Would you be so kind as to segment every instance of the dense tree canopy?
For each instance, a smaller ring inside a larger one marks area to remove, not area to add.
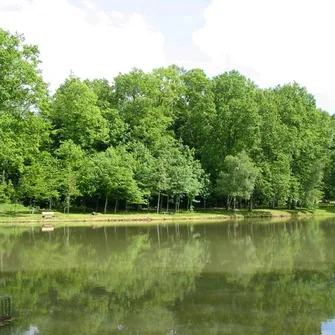
[[[69,211],[70,207],[82,206],[97,210],[126,209],[131,205],[155,207],[157,211],[183,208],[188,209],[205,204],[223,206],[233,198],[239,207],[253,202],[254,206],[287,207],[292,208],[296,206],[313,207],[324,196],[330,198],[335,197],[335,158],[332,150],[334,137],[333,117],[317,108],[315,98],[296,82],[264,90],[235,70],[209,78],[202,69],[186,70],[173,65],[146,73],[139,69],[119,75],[110,83],[106,79],[82,80],[72,75],[51,95],[39,69],[39,54],[37,46],[26,45],[23,36],[0,30],[0,201],[30,203],[41,207],[52,206]]]

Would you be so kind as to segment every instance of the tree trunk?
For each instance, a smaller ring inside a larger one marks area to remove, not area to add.
[[[253,197],[251,196],[249,200],[249,212],[252,212],[253,208]]]
[[[294,200],[292,200],[292,205],[291,209],[295,210],[296,208],[296,201]]]
[[[227,197],[226,208],[227,211],[229,211],[230,200],[228,195]]]
[[[50,195],[49,200],[49,210],[53,209],[52,208],[52,198]]]
[[[233,200],[233,210],[237,209],[236,208],[236,198],[234,195]]]
[[[160,191],[158,194],[157,209],[157,214],[159,214],[160,208]]]
[[[114,213],[116,213],[118,208],[118,199],[116,199],[115,202]]]
[[[180,210],[180,195],[178,195],[178,214]]]
[[[291,198],[288,202],[288,209],[290,210],[294,210],[295,208],[295,201],[292,199]]]
[[[190,200],[189,202],[189,197],[187,197],[187,211],[191,210],[190,209],[190,204],[189,206]]]
[[[104,213],[105,215],[107,213],[108,199],[108,194],[106,194],[105,198]]]
[[[98,212],[99,202],[99,196],[97,196],[96,203],[96,210],[94,211]]]
[[[167,196],[167,200],[166,211],[169,212],[169,193]]]
[[[163,208],[163,203],[164,197],[162,194],[160,201],[160,210],[164,209]]]
[[[206,198],[204,198],[204,204],[203,208],[205,211],[206,207]]]
[[[66,211],[68,215],[69,213],[70,201],[70,197],[69,194],[66,198]]]

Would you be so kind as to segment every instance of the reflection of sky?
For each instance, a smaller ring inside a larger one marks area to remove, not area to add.
[[[26,335],[38,335],[39,333],[39,331],[37,327],[32,325],[31,325],[28,331],[23,334]]]
[[[329,321],[328,322],[322,323],[322,328],[321,326],[322,331],[321,335],[335,335],[335,319]]]
[[[27,331],[17,330],[16,331],[11,333],[13,335],[39,335],[40,333],[38,327],[33,325],[30,325],[29,329]]]

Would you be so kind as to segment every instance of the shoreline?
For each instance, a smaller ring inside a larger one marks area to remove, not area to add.
[[[56,213],[56,218],[47,218],[43,219],[40,214],[25,214],[9,215],[4,217],[0,217],[0,227],[13,226],[41,226],[44,224],[53,224],[58,226],[68,224],[75,226],[82,226],[95,225],[98,223],[102,225],[137,224],[164,224],[180,222],[199,221],[208,222],[219,221],[228,221],[248,219],[278,219],[282,218],[291,219],[295,218],[324,217],[335,217],[335,211],[328,211],[324,209],[319,209],[313,212],[305,210],[256,210],[252,212],[243,211],[239,212],[214,211],[200,212],[169,214],[145,214],[141,213],[133,214],[99,214],[95,217],[90,214],[70,214]]]

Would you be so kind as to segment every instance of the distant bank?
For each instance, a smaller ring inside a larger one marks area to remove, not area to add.
[[[77,226],[93,225],[98,223],[102,223],[110,225],[126,223],[139,223],[146,224],[155,223],[153,224],[185,221],[215,221],[231,220],[249,218],[288,218],[314,216],[335,216],[335,206],[324,206],[313,211],[300,209],[295,210],[273,209],[259,209],[249,212],[245,210],[237,211],[227,211],[219,209],[215,210],[174,213],[163,213],[159,214],[151,213],[133,213],[105,214],[97,213],[95,216],[90,213],[84,214],[80,214],[74,213],[66,214],[55,212],[55,217],[49,218],[43,218],[41,213],[36,214],[20,213],[0,213],[0,226],[17,225],[41,225],[46,223],[63,224]]]

